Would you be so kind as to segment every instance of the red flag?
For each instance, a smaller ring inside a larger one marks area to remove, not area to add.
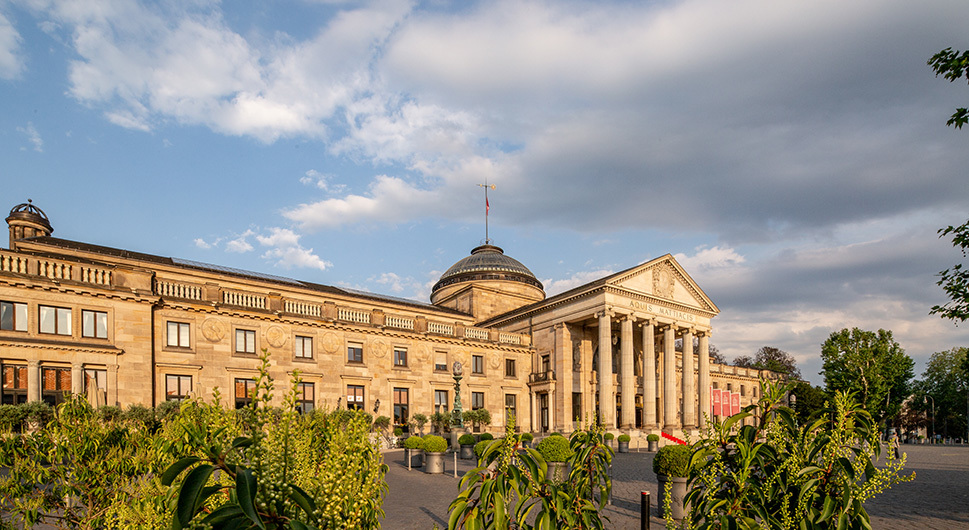
[[[489,213],[490,209],[490,204],[488,199],[486,195],[486,217]]]

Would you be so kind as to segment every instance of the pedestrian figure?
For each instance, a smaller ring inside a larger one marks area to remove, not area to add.
[[[893,452],[895,460],[896,459],[900,458],[899,449],[899,442],[897,434],[893,433],[890,440],[890,447]]]

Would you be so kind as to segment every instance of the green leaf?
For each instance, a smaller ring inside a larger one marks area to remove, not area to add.
[[[235,449],[238,448],[243,448],[251,446],[253,443],[252,437],[238,436],[232,442],[231,447]]]
[[[228,503],[230,504],[225,504],[212,512],[203,519],[201,523],[212,525],[220,525],[228,521],[237,517],[245,517],[239,505],[234,503]]]
[[[826,497],[824,501],[823,510],[820,518],[815,522],[822,523],[830,518],[834,512],[836,505],[835,500],[831,497]]]
[[[307,493],[298,486],[294,484],[290,484],[291,492],[289,496],[293,501],[297,503],[300,507],[311,519],[316,509],[315,501],[308,496]]]
[[[257,489],[257,484],[256,479],[251,470],[241,466],[237,466],[236,471],[236,493],[239,505],[245,515],[258,527],[263,529],[266,527],[256,512],[254,501]]]
[[[177,476],[188,467],[200,461],[201,459],[195,456],[189,456],[181,459],[170,466],[163,474],[161,479],[164,486],[171,486]]]
[[[173,522],[173,527],[179,529],[188,524],[194,517],[200,505],[205,499],[200,498],[202,490],[215,468],[211,465],[206,464],[198,466],[190,471],[182,484],[178,497],[176,507],[175,518]]]

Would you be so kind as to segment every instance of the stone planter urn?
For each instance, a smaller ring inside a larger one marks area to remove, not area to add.
[[[621,453],[628,453],[629,451],[629,442],[625,441],[619,441],[618,444],[618,452]]]
[[[651,452],[656,452],[658,449],[658,441],[656,441],[650,440],[652,441],[648,441],[648,451]]]
[[[659,501],[658,505],[661,515],[665,516],[666,502],[666,482],[672,482],[672,486],[670,492],[670,498],[669,509],[674,520],[679,521],[685,517],[686,513],[685,499],[687,494],[687,486],[688,478],[684,477],[669,477],[665,475],[657,475],[659,490]]]
[[[474,458],[474,445],[461,444],[460,447],[460,451],[459,458],[466,460],[470,460]]]
[[[444,470],[444,459],[447,452],[426,452],[424,456],[424,472],[431,474],[443,474]]]
[[[559,483],[567,481],[569,476],[569,464],[566,462],[547,462],[548,468],[548,477],[551,481]]]
[[[423,457],[425,452],[421,449],[413,449],[405,448],[405,456],[406,462],[409,462],[412,467],[422,467],[424,458]]]

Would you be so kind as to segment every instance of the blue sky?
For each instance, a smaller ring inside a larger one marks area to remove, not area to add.
[[[806,377],[819,384],[820,343],[841,327],[889,328],[921,369],[931,352],[969,344],[967,329],[928,315],[930,305],[944,301],[934,275],[963,258],[935,230],[969,218],[969,132],[944,127],[946,118],[969,98],[967,85],[936,79],[924,62],[939,49],[968,47],[969,7],[963,0],[878,0],[797,2],[697,0],[652,2],[459,2],[431,1],[177,2],[0,0],[0,195],[11,206],[30,198],[48,213],[59,237],[255,270],[426,301],[437,277],[484,238],[482,193],[476,183],[492,182],[490,236],[505,251],[531,268],[552,294],[667,253],[673,253],[721,309],[712,342],[730,359],[770,344],[795,354]]]

